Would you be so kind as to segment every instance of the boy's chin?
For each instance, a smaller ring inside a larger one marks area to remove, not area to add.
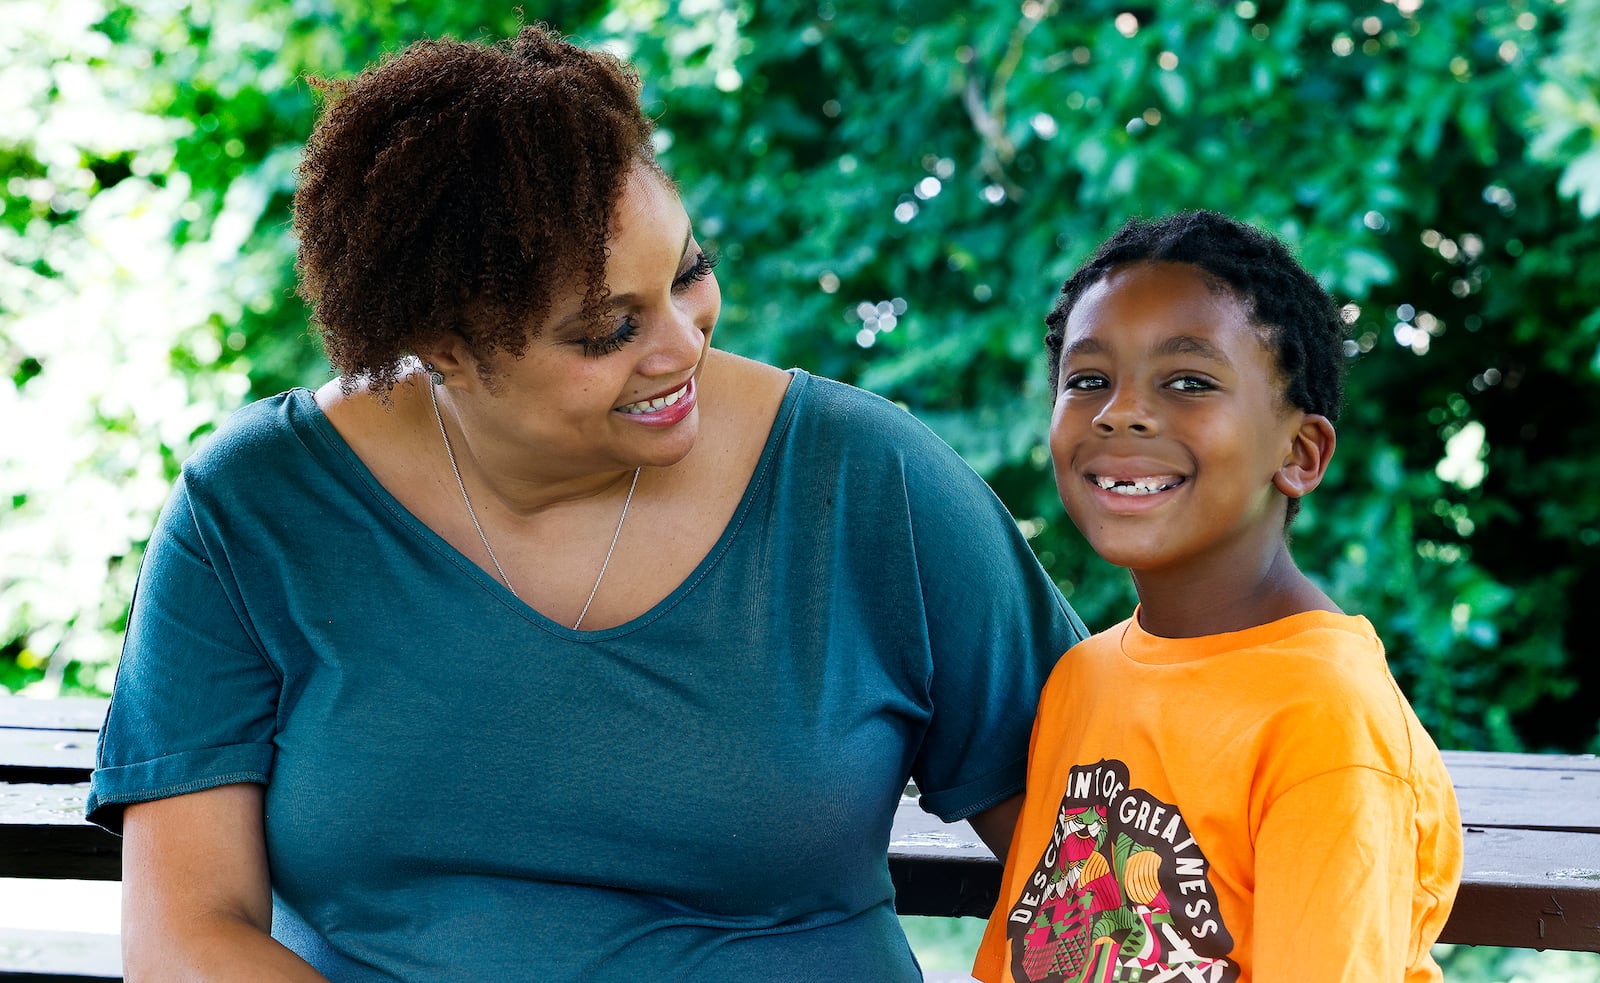
[[[1107,541],[1103,538],[1087,537],[1090,546],[1101,559],[1114,566],[1134,571],[1159,568],[1166,559],[1158,546],[1130,543],[1123,541]]]

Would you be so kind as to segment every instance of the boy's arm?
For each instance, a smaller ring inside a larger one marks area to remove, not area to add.
[[[977,835],[1003,864],[1006,859],[1023,802],[1023,795],[1019,793],[995,806],[969,817],[969,823]]]
[[[1345,767],[1302,782],[1272,803],[1257,832],[1253,932],[1254,979],[1321,983],[1407,980],[1406,970],[1433,940],[1415,937],[1411,913],[1416,889],[1416,801],[1414,791],[1402,778],[1366,767]]]

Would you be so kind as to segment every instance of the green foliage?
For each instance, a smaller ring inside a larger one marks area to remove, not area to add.
[[[1600,953],[1551,950],[1511,949],[1497,947],[1437,944],[1432,951],[1446,979],[1454,983],[1580,983],[1596,979],[1600,971]]]
[[[948,439],[998,489],[1085,620],[1104,627],[1131,609],[1128,577],[1094,559],[1061,513],[1042,440],[1049,416],[1041,323],[1064,276],[1125,217],[1196,206],[1219,209],[1277,232],[1350,308],[1353,364],[1335,469],[1295,525],[1297,557],[1347,606],[1373,619],[1423,719],[1445,746],[1596,748],[1599,674],[1577,657],[1581,599],[1597,590],[1600,408],[1600,86],[1600,0],[1489,2],[1289,0],[1232,3],[754,3],[731,0],[568,0],[526,12],[635,60],[663,149],[703,240],[723,253],[723,347],[861,384],[906,405]],[[306,75],[342,76],[419,36],[503,37],[519,15],[502,4],[166,2],[79,3],[25,20],[0,80],[33,121],[0,125],[0,154],[8,173],[0,232],[9,264],[0,288],[0,405],[29,419],[57,419],[3,459],[14,510],[0,521],[0,651],[10,687],[35,679],[103,688],[140,541],[179,460],[239,400],[327,378],[294,295],[287,211],[295,158],[316,111]],[[102,128],[71,130],[86,111]]]

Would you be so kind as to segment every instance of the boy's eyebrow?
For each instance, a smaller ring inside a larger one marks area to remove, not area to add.
[[[1104,345],[1094,338],[1081,338],[1064,346],[1060,356],[1063,361],[1075,357],[1093,354],[1103,354],[1106,350]]]
[[[1220,348],[1200,337],[1187,335],[1176,335],[1165,340],[1155,349],[1157,355],[1192,355],[1224,364],[1231,364],[1229,360]],[[1105,354],[1107,348],[1096,338],[1083,338],[1072,342],[1064,347],[1061,358],[1066,359],[1087,355]]]
[[[1229,360],[1221,349],[1205,339],[1187,335],[1178,335],[1165,340],[1157,349],[1157,353],[1165,355],[1193,355],[1228,365]]]

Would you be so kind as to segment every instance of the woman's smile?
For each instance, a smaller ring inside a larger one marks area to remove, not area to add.
[[[653,426],[669,426],[682,420],[694,409],[696,402],[696,392],[693,377],[681,386],[668,392],[625,404],[615,410],[629,417],[630,421]]]

